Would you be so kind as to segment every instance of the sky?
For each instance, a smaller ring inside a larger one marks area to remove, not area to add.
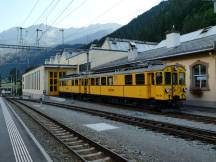
[[[10,28],[19,26],[26,27],[36,24],[44,23],[45,24],[50,25],[61,28],[78,27],[82,27],[98,23],[102,24],[107,23],[118,23],[124,25],[131,21],[134,18],[158,4],[163,0],[0,0],[0,13],[1,17],[0,32],[6,30]]]

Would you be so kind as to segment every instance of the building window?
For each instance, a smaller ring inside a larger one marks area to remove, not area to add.
[[[207,69],[207,65],[203,64],[197,64],[192,67],[192,72],[193,88],[206,88],[208,87],[207,82],[208,84]]]

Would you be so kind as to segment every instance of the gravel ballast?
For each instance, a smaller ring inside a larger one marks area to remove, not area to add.
[[[216,151],[213,145],[207,145],[202,143],[198,141],[187,141],[183,139],[177,138],[159,133],[157,133],[136,127],[105,119],[100,117],[94,116],[88,114],[77,112],[70,110],[59,108],[52,106],[38,104],[29,102],[33,107],[49,115],[62,122],[66,125],[70,127],[93,140],[112,149],[116,152],[129,159],[137,161],[151,161],[160,162],[164,161],[169,162],[178,161],[200,162],[209,161],[213,162],[216,161]],[[102,131],[98,132],[85,126],[87,124],[94,124],[96,123],[106,123],[118,127],[117,129]],[[120,110],[116,109],[115,110],[120,113]],[[94,106],[88,105],[92,108]]]

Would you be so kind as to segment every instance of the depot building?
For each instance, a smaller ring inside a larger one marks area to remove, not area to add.
[[[39,99],[40,98],[44,95],[57,96],[58,94],[58,84],[60,77],[74,73],[76,70],[76,66],[70,65],[66,65],[54,64],[50,65],[48,64],[44,64],[46,65],[42,65],[23,74],[22,79],[22,89],[23,97],[35,99]]]

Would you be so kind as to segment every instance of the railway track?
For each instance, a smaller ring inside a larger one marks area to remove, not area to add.
[[[71,153],[77,157],[79,161],[88,162],[128,162],[128,160],[108,149],[99,144],[98,144],[82,135],[75,131],[70,128],[67,127],[63,124],[48,116],[23,103],[16,100],[7,99],[7,100],[18,108],[20,109],[28,115],[35,121],[39,124],[53,136],[68,149]]]
[[[132,105],[117,104],[109,103],[102,103],[100,102],[99,104],[107,106],[112,106],[112,108],[119,109],[127,110],[132,111],[142,112],[151,114],[156,115],[160,115],[175,118],[184,119],[192,121],[200,122],[208,124],[216,124],[216,117],[212,117],[208,116],[200,115],[191,114],[182,112],[163,112],[155,111],[155,109],[152,110],[152,107],[150,107],[147,105],[140,107],[139,107]],[[91,101],[90,101],[90,103],[96,103]]]
[[[115,104],[103,104],[99,103],[99,104],[107,106],[112,106],[112,108],[125,110],[125,109],[130,111],[134,111],[147,113],[155,115],[160,115],[175,118],[184,119],[192,121],[205,123],[208,124],[215,124],[216,126],[216,117],[212,117],[208,116],[198,115],[186,113],[180,112],[168,112],[164,113],[156,111],[150,109],[146,109],[142,107],[138,108],[134,106],[119,105],[122,107],[120,107]],[[40,102],[37,100],[31,100],[21,99],[25,101]],[[44,102],[47,103],[51,103],[49,102]],[[92,103],[91,101],[90,103]]]
[[[164,122],[150,120],[136,117],[113,113],[104,111],[92,109],[79,107],[80,106],[67,105],[58,103],[48,102],[44,102],[44,104],[60,107],[86,113],[93,115],[102,117],[116,121],[117,121],[131,125],[137,126],[143,128],[150,130],[167,134],[172,135],[186,139],[193,140],[198,140],[204,143],[212,144],[216,145],[216,132],[195,128],[184,126],[177,125]]]

